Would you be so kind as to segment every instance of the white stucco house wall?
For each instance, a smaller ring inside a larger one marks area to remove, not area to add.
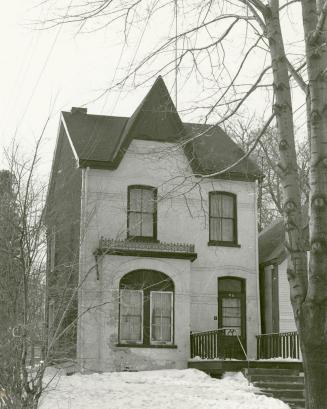
[[[77,362],[84,370],[111,371],[128,369],[137,370],[168,368],[185,368],[190,357],[190,333],[226,327],[232,328],[242,341],[248,357],[254,359],[256,355],[255,336],[260,333],[260,311],[256,201],[256,184],[261,172],[248,158],[227,172],[219,173],[242,156],[242,150],[217,126],[182,123],[161,77],[159,77],[132,116],[128,118],[88,114],[86,109],[76,109],[62,114],[48,197],[48,230],[61,232],[70,222],[64,215],[67,207],[71,206],[70,214],[77,214],[78,232],[71,234],[71,241],[77,248],[78,261],[75,273],[78,297],[75,313],[78,317],[75,336]],[[48,258],[66,254],[57,236]],[[73,189],[78,192],[67,198],[64,193]],[[65,152],[67,160],[59,159]],[[50,290],[47,302],[52,298]],[[65,242],[65,250],[70,244]],[[49,264],[56,265],[51,259]]]

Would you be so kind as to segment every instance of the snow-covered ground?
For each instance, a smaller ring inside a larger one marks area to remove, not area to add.
[[[247,381],[241,373],[227,373],[222,380],[213,379],[204,373],[195,369],[187,369],[185,370],[168,370],[137,372],[120,372],[86,375],[76,374],[72,376],[61,376],[54,379],[40,404],[39,409],[173,409],[289,409],[286,404],[278,400],[261,395],[254,395],[255,387],[248,385]]]

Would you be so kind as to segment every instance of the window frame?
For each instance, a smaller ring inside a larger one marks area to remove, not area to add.
[[[120,280],[119,287],[119,302],[118,329],[118,342],[117,346],[124,347],[159,348],[178,348],[174,343],[175,337],[175,295],[175,285],[173,280],[166,274],[156,270],[146,269],[138,269],[125,274]],[[142,329],[142,343],[138,342],[121,339],[121,290],[129,290],[142,292]],[[152,292],[168,293],[171,294],[171,339],[168,341],[152,341]],[[169,289],[165,290],[166,283],[163,288],[159,288],[163,286],[162,281],[152,283],[147,280],[145,288],[138,288],[137,281],[144,272],[148,274],[151,281],[151,274],[154,273],[154,278],[156,274],[164,275],[165,279],[169,279],[168,288]],[[133,283],[133,274],[136,274],[135,279],[136,286]]]
[[[152,345],[169,345],[173,344],[174,332],[174,293],[175,292],[171,291],[153,290],[155,291],[150,291],[150,302],[149,306],[150,310],[150,334],[149,343]],[[171,302],[171,309],[170,320],[171,318],[170,325],[171,333],[170,340],[168,341],[157,341],[152,339],[152,295],[155,293],[163,293],[167,294],[167,293],[171,295],[170,304]]]
[[[241,247],[238,243],[238,231],[237,227],[238,223],[237,214],[237,195],[233,193],[224,191],[210,191],[209,194],[209,239],[208,246],[218,246],[237,247]],[[215,240],[211,239],[211,218],[220,219],[226,219],[233,220],[233,240],[228,241],[226,240]],[[233,218],[227,217],[229,218],[223,217],[211,216],[211,201],[214,196],[230,196],[233,200]]]
[[[131,344],[142,345],[144,341],[144,294],[143,290],[131,289],[120,289],[119,292],[119,342],[122,344]],[[139,341],[131,340],[122,340],[121,337],[121,317],[122,319],[121,310],[121,295],[122,291],[132,291],[141,293],[141,306],[142,304],[141,313],[141,338]]]
[[[157,241],[157,188],[152,186],[144,185],[129,185],[127,193],[127,239],[131,240],[148,241]],[[131,212],[141,214],[152,214],[153,216],[152,224],[153,230],[153,236],[144,236],[142,235],[138,236],[130,234],[130,216]],[[131,192],[133,189],[148,190],[153,192],[153,201],[154,203],[153,208],[153,212],[137,212],[130,209],[131,199],[130,201],[131,196]]]
[[[222,309],[222,298],[229,298],[233,294],[232,298],[240,298],[241,320],[241,326],[240,324],[241,331],[240,338],[244,341],[247,339],[247,310],[246,306],[247,288],[246,289],[247,281],[245,278],[237,276],[222,276],[217,278],[218,294],[218,328],[222,328],[222,320],[223,316]],[[228,290],[226,289],[222,290],[222,285],[221,285],[224,280],[232,280],[240,284],[240,291]],[[244,342],[244,346],[246,350],[246,343]]]

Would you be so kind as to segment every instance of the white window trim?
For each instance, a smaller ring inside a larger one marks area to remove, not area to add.
[[[174,292],[170,291],[151,291],[150,294],[150,344],[153,345],[169,345],[173,344],[174,334],[174,320],[173,322],[174,314],[174,303],[173,298]],[[152,340],[152,297],[153,293],[162,293],[167,294],[167,293],[171,295],[171,337],[170,341],[158,341]]]
[[[119,299],[120,308],[119,315],[119,343],[124,344],[143,344],[143,336],[144,316],[144,295],[143,290],[142,290],[121,289],[120,288]],[[122,320],[121,322],[122,317],[121,310],[121,293],[126,291],[131,292],[137,292],[141,293],[141,340],[137,341],[133,340],[122,340],[121,337],[121,326]]]

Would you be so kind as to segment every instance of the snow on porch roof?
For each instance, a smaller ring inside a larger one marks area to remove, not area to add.
[[[115,169],[119,164],[130,143],[134,139],[151,140],[163,142],[183,142],[184,149],[194,173],[202,175],[213,173],[226,168],[241,158],[244,154],[241,148],[219,127],[215,126],[182,122],[162,78],[159,76],[148,93],[130,118],[113,116],[87,114],[87,110],[83,108],[72,108],[72,112],[62,112],[62,122],[68,137],[76,153],[80,167],[89,166],[99,168]],[[251,159],[246,158],[228,172],[218,177],[246,180],[253,180],[262,177],[261,171]]]

